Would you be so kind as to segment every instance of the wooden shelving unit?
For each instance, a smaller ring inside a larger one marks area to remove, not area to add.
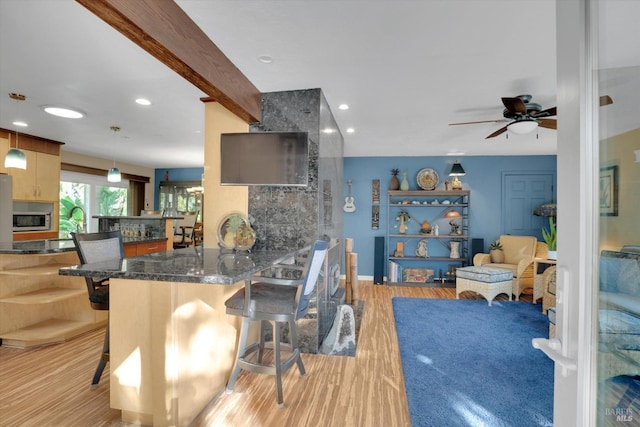
[[[386,251],[387,257],[386,283],[390,285],[455,287],[455,274],[450,274],[454,268],[464,266],[468,264],[470,235],[469,224],[470,192],[465,190],[438,191],[418,190],[408,191],[388,191]],[[452,219],[459,225],[459,233],[451,234],[449,220],[444,214],[451,211],[458,212],[459,218]],[[406,233],[400,233],[398,228],[399,224],[396,219],[402,211],[407,212],[411,217],[405,224],[407,228]],[[420,280],[421,276],[409,275],[410,281],[402,273],[421,271],[419,269],[432,269],[434,274],[424,276],[424,281]],[[423,257],[416,254],[418,242],[426,239],[427,256]],[[450,242],[459,242],[459,258],[450,258]],[[426,233],[421,230],[424,220],[429,223],[432,232]],[[402,255],[395,254],[398,242],[402,242],[403,250]],[[435,234],[434,229],[438,224],[439,234]]]
[[[61,267],[80,264],[76,254],[72,251],[49,254],[1,254],[0,259],[0,337],[4,345],[25,348],[64,341],[85,332],[106,324],[107,318],[106,312],[94,311],[90,306],[84,278],[69,276],[59,276],[58,272]]]

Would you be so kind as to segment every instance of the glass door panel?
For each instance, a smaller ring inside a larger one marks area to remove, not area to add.
[[[636,21],[640,15],[640,2],[621,0],[599,0],[592,3],[597,6],[598,61],[596,71],[600,105],[594,113],[599,127],[599,146],[597,174],[598,178],[598,252],[598,278],[594,282],[597,298],[593,299],[598,321],[593,323],[597,346],[595,350],[596,421],[598,426],[640,425],[640,115],[638,101],[640,97],[640,31]]]

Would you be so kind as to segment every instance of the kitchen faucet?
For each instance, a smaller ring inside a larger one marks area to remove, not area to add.
[[[68,211],[67,218],[72,218],[72,216],[75,210],[78,209],[81,211],[82,215],[82,225],[78,224],[77,227],[76,231],[79,233],[83,233],[84,231],[84,227],[86,223],[86,214],[84,210],[81,206],[80,206],[75,205],[69,212]]]

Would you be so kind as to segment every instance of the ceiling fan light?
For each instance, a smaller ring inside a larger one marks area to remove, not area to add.
[[[121,182],[121,174],[118,168],[114,167],[108,171],[107,181],[115,183],[120,182]]]
[[[5,158],[4,167],[7,168],[26,169],[26,158],[25,154],[21,149],[17,148],[11,148],[7,153]]]
[[[522,135],[530,133],[534,131],[538,128],[538,121],[531,119],[525,119],[523,120],[518,120],[511,123],[507,125],[507,129],[512,132],[516,134]]]

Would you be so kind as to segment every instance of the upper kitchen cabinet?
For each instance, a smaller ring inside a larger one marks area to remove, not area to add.
[[[23,170],[13,168],[5,169],[3,161],[0,167],[0,172],[7,173],[13,177],[13,199],[19,201],[39,201],[56,202],[59,198],[60,166],[60,150],[62,143],[32,136],[25,134],[19,134],[19,148],[23,149],[27,160],[27,169]],[[11,146],[15,146],[15,134],[0,128],[0,160],[4,158]]]

